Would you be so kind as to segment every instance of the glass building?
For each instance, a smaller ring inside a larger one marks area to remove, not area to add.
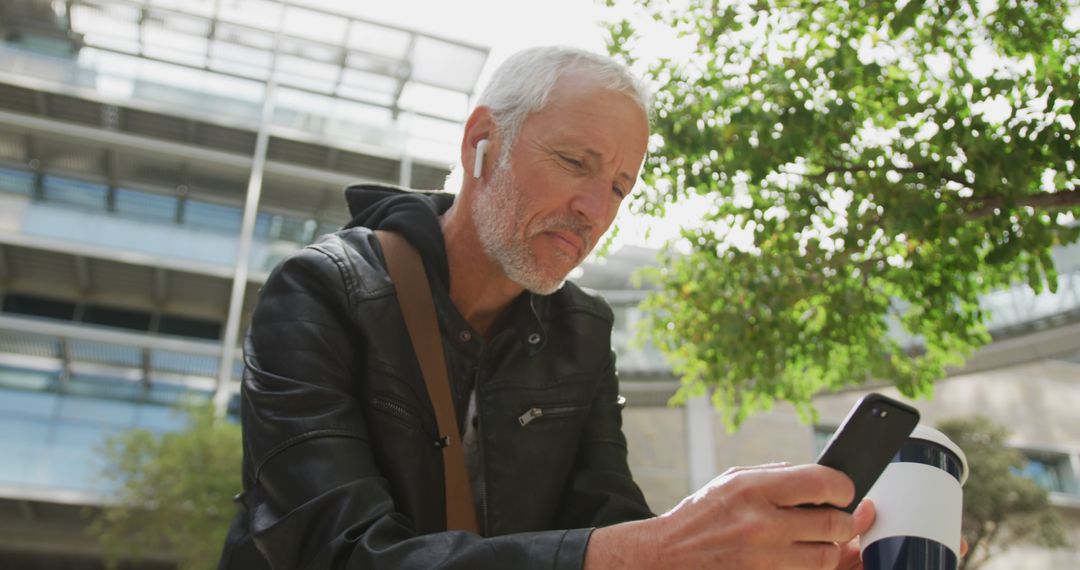
[[[348,184],[371,181],[440,189],[452,162],[479,75],[487,61],[488,48],[318,8],[320,3],[256,0],[4,0],[0,10],[0,459],[0,566],[15,568],[97,568],[100,556],[83,531],[82,508],[99,505],[108,491],[99,477],[101,447],[106,437],[134,426],[162,433],[184,425],[173,406],[183,399],[215,399],[229,414],[235,409],[241,365],[238,347],[260,283],[282,257],[348,220],[342,190]]]

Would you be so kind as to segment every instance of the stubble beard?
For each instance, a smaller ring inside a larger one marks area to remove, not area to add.
[[[521,232],[515,233],[527,221],[522,200],[522,191],[505,160],[498,160],[486,189],[479,193],[473,203],[472,213],[480,242],[485,254],[497,265],[510,280],[527,290],[540,295],[549,295],[561,289],[565,282],[569,269],[564,272],[546,270],[541,264],[529,243],[530,238],[542,232],[557,229],[571,232],[581,238],[587,253],[591,248],[588,224],[570,216],[553,216],[541,220],[538,228],[526,228]],[[560,250],[554,248],[551,253],[573,263],[570,268],[576,267],[582,260],[572,258]]]

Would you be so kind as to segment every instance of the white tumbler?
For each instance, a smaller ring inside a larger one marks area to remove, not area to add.
[[[860,539],[864,570],[957,570],[959,559],[962,517],[962,487],[968,475],[967,460],[962,450],[938,430],[920,425],[915,428],[908,440],[866,496],[876,504],[876,522]]]

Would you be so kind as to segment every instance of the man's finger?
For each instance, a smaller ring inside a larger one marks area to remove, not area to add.
[[[869,530],[877,516],[874,504],[870,499],[864,499],[856,509],[853,515],[853,529],[856,536],[852,540],[840,545],[841,557],[836,570],[859,570],[863,568],[861,560],[860,536]]]
[[[854,484],[844,473],[831,468],[813,464],[780,469],[765,470],[752,475],[761,480],[763,495],[775,505],[781,507],[791,507],[803,505],[832,505],[843,508],[854,499]]]
[[[876,509],[872,500],[868,499],[864,499],[857,507],[853,514],[854,520],[854,532],[857,536],[863,534],[869,530],[873,524],[876,518]]]
[[[791,467],[793,464],[786,462],[775,462],[751,466],[736,466],[728,468],[721,476],[721,477],[741,472],[757,470],[774,469]]]
[[[779,530],[795,542],[830,542],[845,543],[849,541],[855,536],[853,516],[838,509],[827,507],[815,508],[788,508],[779,520],[781,526]]]
[[[722,473],[714,478],[710,483],[719,482],[737,474],[746,472],[788,468],[793,465],[787,462],[774,462],[770,463],[748,466],[736,466],[730,467]]]
[[[858,537],[849,542],[840,546],[841,555],[840,562],[835,570],[858,570],[862,569],[861,554]]]

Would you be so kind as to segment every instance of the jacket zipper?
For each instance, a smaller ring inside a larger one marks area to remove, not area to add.
[[[423,429],[423,424],[418,416],[408,408],[392,400],[381,397],[374,397],[371,404],[377,409],[396,417],[420,429]]]
[[[537,419],[573,415],[584,412],[587,408],[586,406],[574,405],[563,405],[561,406],[539,407],[531,407],[519,416],[518,420],[522,428]]]

